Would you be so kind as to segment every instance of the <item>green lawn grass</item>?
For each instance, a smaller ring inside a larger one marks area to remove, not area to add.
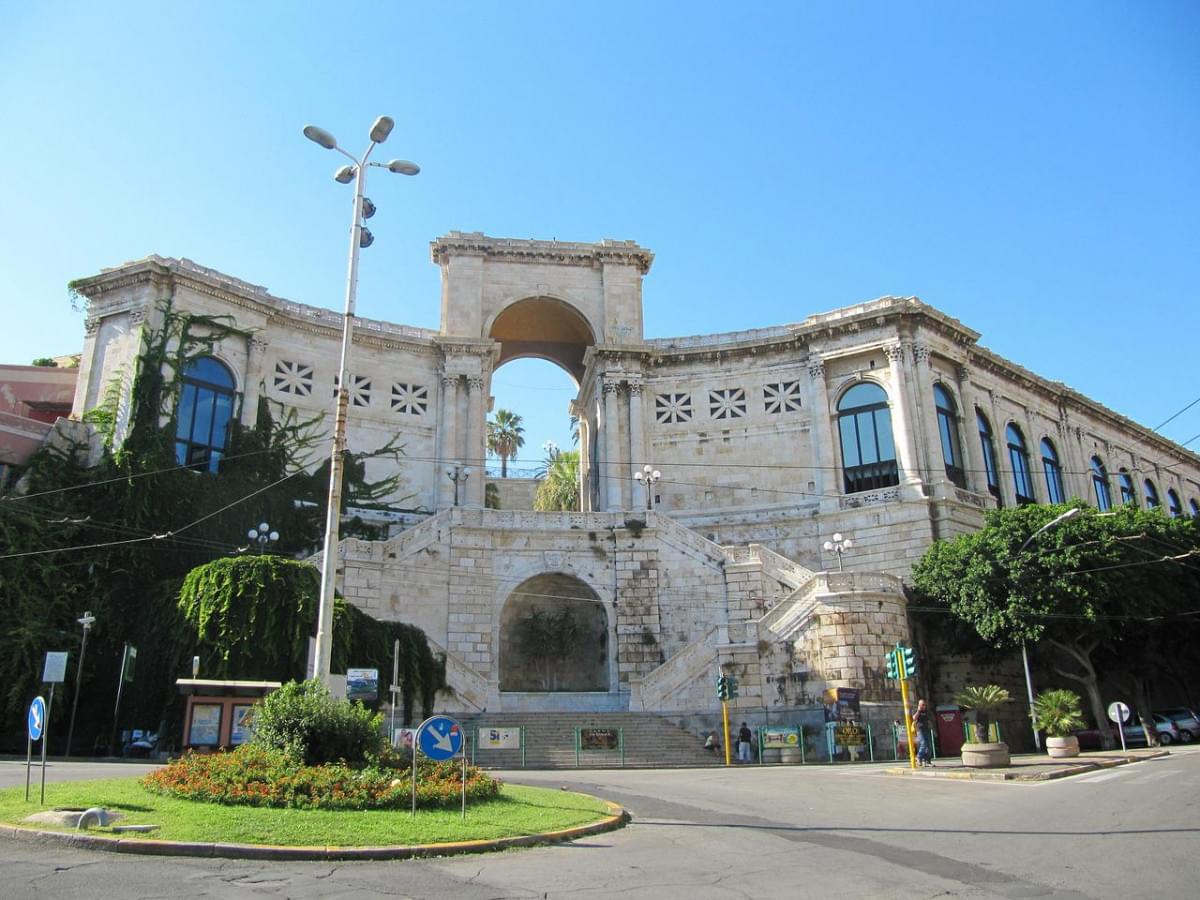
[[[116,824],[160,824],[160,830],[130,837],[176,841],[343,847],[420,844],[499,838],[562,829],[598,820],[608,812],[604,802],[584,794],[505,784],[496,799],[468,805],[465,823],[458,805],[448,809],[419,809],[413,818],[408,810],[316,811],[224,806],[170,798],[148,792],[133,777],[46,785],[46,804],[38,804],[36,790],[26,804],[23,787],[0,790],[0,821],[19,826],[29,814],[58,807],[102,807],[125,814]],[[89,833],[104,835],[113,833],[107,828],[96,828]],[[45,830],[72,830],[38,824],[31,826]]]

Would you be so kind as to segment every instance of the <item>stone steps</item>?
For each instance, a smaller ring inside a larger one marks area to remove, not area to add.
[[[472,745],[479,727],[525,728],[525,768],[574,768],[577,764],[575,745],[575,728],[621,729],[624,747],[624,766],[629,767],[677,767],[712,766],[723,762],[722,756],[703,750],[703,737],[683,730],[668,720],[651,714],[582,712],[578,713],[526,713],[515,712],[467,716],[461,719]],[[522,763],[520,750],[483,750],[475,747],[475,762],[481,766],[497,768],[519,768]],[[622,754],[614,751],[581,750],[578,757],[578,766],[588,768],[621,766]]]

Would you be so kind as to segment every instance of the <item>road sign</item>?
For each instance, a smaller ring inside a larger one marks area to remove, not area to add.
[[[1107,712],[1110,721],[1118,724],[1127,723],[1130,719],[1130,707],[1119,700],[1109,705]]]
[[[446,716],[433,716],[423,722],[417,731],[417,745],[424,754],[431,759],[440,761],[449,759],[455,756],[462,750],[464,733],[458,723]]]
[[[46,705],[44,699],[40,696],[36,696],[32,702],[28,711],[27,722],[29,738],[33,741],[40,740],[45,730],[46,716]]]
[[[43,683],[64,683],[69,653],[64,651],[61,652],[46,652],[42,679]]]

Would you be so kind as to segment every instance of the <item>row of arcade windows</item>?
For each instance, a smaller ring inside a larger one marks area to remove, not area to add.
[[[854,493],[898,484],[899,476],[887,395],[880,385],[865,382],[856,385],[843,394],[837,405],[845,492]],[[966,488],[965,468],[959,438],[958,418],[954,400],[942,384],[935,384],[933,389],[938,429],[947,478],[958,487]],[[1016,502],[1020,505],[1036,503],[1028,445],[1020,428],[1011,422],[1004,431]],[[1047,503],[1063,503],[1067,499],[1060,456],[1051,438],[1042,437],[1039,447]],[[998,473],[995,438],[989,422],[982,412],[975,410],[988,490],[1001,506],[1003,499]],[[1112,507],[1108,476],[1100,460],[1094,456],[1091,465],[1097,507],[1104,511]],[[1134,481],[1123,468],[1117,475],[1122,504],[1138,502]],[[1145,504],[1149,508],[1160,507],[1159,492],[1151,480],[1143,482]],[[1183,516],[1183,506],[1176,491],[1167,490],[1167,511],[1173,517]],[[1194,498],[1190,503],[1190,515],[1200,516],[1200,506]]]

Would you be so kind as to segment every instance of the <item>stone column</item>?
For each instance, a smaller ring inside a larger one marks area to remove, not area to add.
[[[441,426],[439,430],[439,451],[434,470],[437,498],[437,509],[444,509],[454,506],[454,486],[445,475],[446,469],[457,462],[457,422],[458,386],[459,376],[444,372],[441,378]]]
[[[920,475],[918,470],[914,431],[916,423],[909,409],[904,361],[906,348],[901,344],[895,344],[885,349],[890,363],[892,390],[891,394],[893,437],[897,452],[901,483],[915,484],[920,482]]]
[[[256,423],[258,405],[261,394],[263,382],[268,375],[263,370],[264,354],[269,342],[259,336],[249,336],[247,343],[247,360],[240,422],[247,427],[251,427]]]
[[[1042,462],[1041,437],[1040,433],[1035,430],[1034,419],[1029,407],[1024,407],[1024,431],[1026,438],[1031,493],[1034,500],[1039,503],[1045,503],[1049,501],[1048,490],[1045,480],[1045,474]]]
[[[468,418],[466,430],[467,444],[464,457],[464,464],[472,468],[472,475],[466,483],[465,500],[463,505],[480,508],[484,505],[486,478],[486,453],[484,431],[484,379],[479,376],[471,376],[467,378],[468,398]]]
[[[833,498],[843,493],[843,485],[839,479],[839,469],[836,462],[835,443],[831,427],[831,417],[824,363],[819,358],[810,362],[808,367],[809,381],[809,405],[811,418],[810,439],[812,447],[811,458],[815,467],[813,478],[819,497],[815,499]]]
[[[988,491],[986,469],[980,439],[976,409],[976,399],[973,387],[970,383],[970,369],[966,366],[959,366],[956,371],[959,393],[960,408],[959,412],[960,438],[963,443],[964,462],[967,468],[966,479],[968,489],[985,496],[990,496]]]
[[[648,459],[645,444],[645,427],[643,418],[642,399],[642,385],[640,380],[632,380],[628,383],[629,397],[629,452],[630,468],[634,471],[640,470],[643,465],[648,464],[654,465],[655,461]]]
[[[913,344],[913,365],[915,377],[914,399],[923,437],[924,449],[924,463],[921,468],[922,477],[928,482],[943,481],[947,480],[945,473],[945,459],[942,447],[934,395],[930,351],[926,345]]]
[[[606,509],[611,512],[623,509],[622,495],[626,469],[620,463],[619,439],[618,382],[604,377],[602,386],[604,401],[604,433],[605,457],[600,473],[604,486],[603,494],[606,499]]]
[[[1007,421],[999,416],[995,402],[994,393],[989,392],[989,414],[993,429],[993,438],[995,445],[998,486],[1001,495],[1004,499],[1004,505],[1013,508],[1016,504],[1015,486],[1008,446],[1007,431]]]
[[[1063,473],[1064,491],[1068,499],[1076,497],[1095,504],[1091,486],[1090,467],[1084,456],[1078,430],[1072,427],[1065,410],[1060,410],[1060,417],[1058,423],[1058,446]]]

